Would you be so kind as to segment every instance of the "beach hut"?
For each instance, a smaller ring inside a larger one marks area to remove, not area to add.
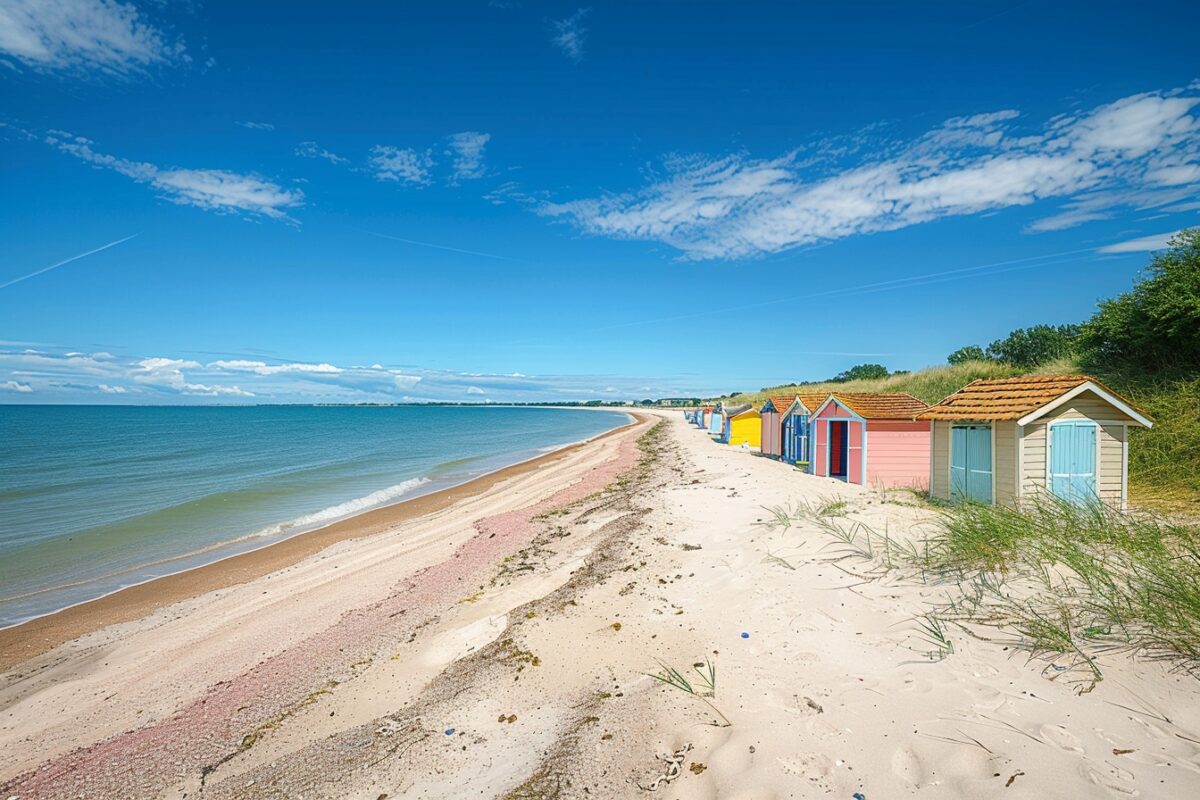
[[[810,471],[817,475],[837,478],[851,483],[888,488],[900,486],[925,489],[929,480],[930,421],[915,418],[929,406],[911,395],[900,393],[832,393],[810,416],[813,448]]]
[[[732,446],[740,446],[744,444],[750,447],[759,448],[761,441],[761,414],[748,403],[723,409],[723,417],[724,421],[722,431],[718,441]]]
[[[707,431],[712,434],[721,434],[724,426],[724,408],[722,404],[718,404],[713,410],[708,422]]]
[[[770,396],[759,410],[761,416],[760,451],[763,455],[780,460],[783,452],[782,433],[783,414],[792,406],[797,397],[793,396],[781,396]]]
[[[935,498],[1015,505],[1022,499],[1046,492],[1078,504],[1098,500],[1120,509],[1127,505],[1128,437],[1130,426],[1149,428],[1154,423],[1145,413],[1092,377],[1084,375],[1050,375],[974,381],[918,415],[932,423],[932,444],[929,468],[930,494]]]
[[[713,411],[713,406],[703,406],[696,421],[697,426],[703,429],[707,429],[709,425]]]
[[[812,440],[810,417],[829,396],[828,391],[819,393],[802,393],[796,396],[788,408],[783,410],[781,416],[782,460],[795,464],[809,464],[811,473],[810,444]]]

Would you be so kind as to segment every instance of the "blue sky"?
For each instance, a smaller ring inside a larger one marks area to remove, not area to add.
[[[0,12],[0,402],[218,402],[584,399],[709,394],[828,376],[863,360],[909,370],[936,363],[962,344],[985,344],[1019,326],[1080,321],[1100,298],[1122,291],[1169,234],[1198,222],[1200,200],[1200,63],[1192,54],[1200,7],[1181,3],[943,3],[819,8],[812,4],[442,2],[429,4],[177,3],[119,0],[3,0]]]

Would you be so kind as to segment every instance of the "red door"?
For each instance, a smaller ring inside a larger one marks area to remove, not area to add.
[[[829,423],[830,431],[830,476],[843,477],[847,474],[845,459],[846,449],[846,423],[841,421],[833,421]]]

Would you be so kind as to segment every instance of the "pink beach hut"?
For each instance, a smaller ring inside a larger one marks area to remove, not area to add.
[[[916,416],[928,408],[927,404],[905,393],[836,393],[830,395],[812,415],[813,450],[810,469],[814,475],[837,478],[851,483],[885,488],[906,487],[923,490],[928,487],[930,448],[930,424],[928,420],[917,420]]]
[[[783,420],[784,416],[792,406],[797,398],[793,396],[770,396],[759,410],[761,415],[761,446],[760,451],[762,455],[777,459],[782,458],[783,448]]]

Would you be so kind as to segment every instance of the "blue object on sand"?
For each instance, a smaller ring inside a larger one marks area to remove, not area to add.
[[[854,800],[866,800],[865,795],[860,792],[855,792],[852,796]]]
[[[746,639],[748,639],[750,635],[749,634],[748,632],[742,632],[741,634],[741,638]]]
[[[451,727],[452,728],[447,728],[445,731],[445,735],[450,736],[452,736],[455,732],[455,728]]]

